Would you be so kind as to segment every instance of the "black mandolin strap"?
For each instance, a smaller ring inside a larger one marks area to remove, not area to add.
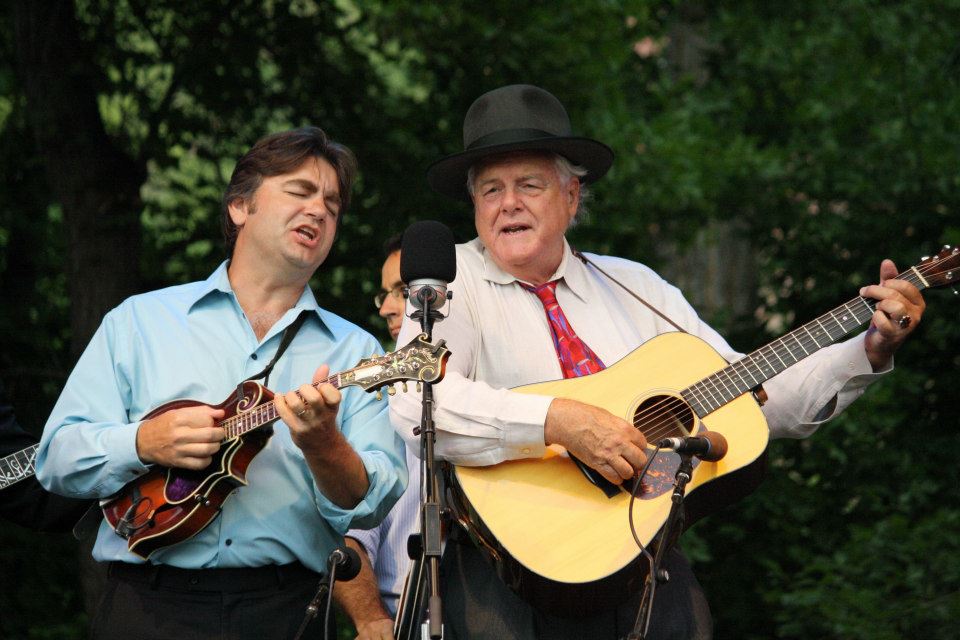
[[[268,387],[269,376],[273,368],[290,344],[310,313],[310,310],[303,310],[293,322],[285,329],[279,346],[276,353],[272,359],[264,369],[258,373],[246,379],[245,381],[258,380],[262,378],[264,387]],[[242,398],[242,382],[238,387],[238,398]]]

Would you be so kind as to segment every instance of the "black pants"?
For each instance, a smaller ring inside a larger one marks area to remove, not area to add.
[[[449,541],[441,563],[441,589],[443,610],[444,640],[618,640],[632,631],[639,604],[639,594],[616,609],[585,618],[560,618],[538,611],[520,599],[500,580],[478,549],[462,541]],[[710,640],[712,636],[712,618],[702,589],[684,557],[677,550],[672,550],[664,557],[664,566],[672,576],[668,583],[657,588],[648,640]]]
[[[91,628],[91,638],[97,640],[293,640],[304,618],[305,610],[317,591],[320,575],[298,564],[242,569],[183,570],[161,565],[135,565],[124,563],[109,563],[107,584]],[[323,612],[322,608],[302,636],[306,640],[322,640]],[[331,629],[329,638],[336,638],[335,629]]]

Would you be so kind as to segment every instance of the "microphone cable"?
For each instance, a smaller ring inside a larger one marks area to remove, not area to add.
[[[644,623],[643,638],[647,634],[652,615],[652,609],[657,580],[657,576],[654,575],[655,563],[653,556],[647,549],[639,537],[634,524],[633,511],[635,500],[642,485],[642,481],[662,447],[658,444],[648,459],[644,467],[634,483],[629,502],[628,515],[630,530],[634,540],[641,552],[649,563],[648,579],[641,594],[640,603],[642,604],[649,594],[650,605],[647,611],[647,618]],[[640,606],[638,610],[633,629],[637,628],[640,621],[640,616],[644,607]]]

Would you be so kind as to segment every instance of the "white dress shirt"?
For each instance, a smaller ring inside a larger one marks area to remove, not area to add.
[[[448,317],[434,325],[433,340],[445,339],[451,352],[444,379],[435,386],[436,455],[457,464],[476,466],[495,464],[510,459],[541,457],[544,453],[544,423],[552,397],[513,393],[511,387],[563,378],[542,303],[535,295],[523,289],[516,278],[500,269],[476,238],[457,247],[457,276],[449,288],[453,293]],[[805,437],[856,399],[880,373],[873,373],[860,335],[817,352],[764,383],[769,400],[762,409],[773,437]],[[574,331],[608,367],[656,335],[677,330],[592,267],[575,258],[565,240],[565,253],[552,280],[559,279],[556,297]],[[646,266],[620,258],[586,254],[595,263],[693,335],[704,340],[730,362],[742,357],[715,331],[701,320],[680,292]],[[418,394],[398,394],[390,399],[391,422],[408,443],[416,443],[412,430],[421,422],[421,404]],[[405,344],[419,332],[419,325],[406,317],[397,344]]]

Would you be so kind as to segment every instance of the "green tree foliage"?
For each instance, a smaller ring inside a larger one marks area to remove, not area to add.
[[[461,118],[474,98],[487,89],[513,82],[538,83],[562,97],[579,132],[607,141],[618,155],[613,171],[595,187],[591,213],[576,229],[572,240],[583,249],[618,254],[669,270],[670,250],[697,249],[716,225],[731,225],[753,249],[746,314],[722,309],[713,319],[744,352],[853,297],[887,255],[904,268],[944,243],[960,244],[960,47],[960,1],[722,2],[583,1],[554,3],[265,0],[213,0],[187,6],[168,0],[76,0],[72,6],[84,75],[109,143],[128,159],[132,176],[141,171],[139,224],[137,280],[143,290],[205,276],[221,259],[219,198],[237,157],[264,132],[315,123],[355,150],[362,164],[359,185],[333,254],[314,282],[321,303],[387,337],[368,301],[377,284],[381,241],[418,218],[446,220],[461,241],[473,237],[469,209],[429,193],[422,175],[431,161],[459,149]],[[950,381],[956,375],[960,343],[955,300],[932,291],[924,324],[897,359],[896,369],[849,411],[807,440],[772,443],[768,478],[756,495],[698,525],[683,537],[714,608],[718,638],[945,638],[959,611],[956,476],[949,454],[957,438]],[[0,166],[6,186],[0,195],[0,371],[24,423],[38,431],[71,365],[71,313],[96,280],[68,285],[67,255],[77,234],[69,206],[50,189],[49,163],[37,149],[29,69],[18,68],[13,11],[0,16]],[[2,592],[0,633],[12,637],[83,637],[83,618],[72,570],[42,565],[36,574],[22,561],[52,545],[4,529],[3,573],[26,585],[33,605]],[[61,566],[72,567],[68,540],[53,545]]]

